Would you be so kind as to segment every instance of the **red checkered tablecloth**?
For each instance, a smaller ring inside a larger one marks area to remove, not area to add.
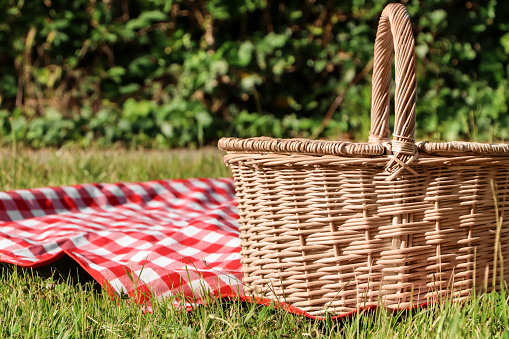
[[[108,291],[135,296],[156,295],[162,297],[184,295],[200,303],[200,296],[205,291],[220,295],[234,297],[239,295],[241,274],[236,203],[232,179],[188,179],[155,181],[140,183],[92,184],[0,192],[0,261],[27,267],[36,267],[47,264],[65,255],[74,259]]]

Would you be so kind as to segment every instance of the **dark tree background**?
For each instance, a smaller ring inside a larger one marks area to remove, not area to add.
[[[388,1],[376,0],[325,1],[211,0],[72,0],[0,0],[0,138],[4,144],[16,141],[33,147],[60,146],[65,143],[110,145],[117,142],[130,146],[157,147],[196,146],[214,143],[221,136],[253,136],[346,138],[366,141],[370,122],[371,62],[378,17]],[[410,0],[404,1],[412,18],[418,65],[417,139],[503,141],[509,139],[508,97],[509,1]],[[336,98],[342,101],[330,120],[324,122],[324,117]]]

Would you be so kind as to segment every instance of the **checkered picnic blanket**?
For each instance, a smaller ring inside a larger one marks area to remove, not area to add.
[[[92,184],[0,192],[0,261],[27,267],[36,267],[47,264],[66,255],[74,259],[106,289],[111,292],[144,298],[148,296],[152,297],[185,296],[199,303],[204,292],[233,297],[242,294],[239,283],[241,278],[240,247],[234,186],[231,179],[189,179],[155,181],[140,183]]]

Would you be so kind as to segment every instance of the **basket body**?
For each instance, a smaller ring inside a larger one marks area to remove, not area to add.
[[[509,208],[509,160],[505,158],[455,157],[422,157],[412,166],[421,176],[403,175],[395,181],[388,181],[384,166],[387,161],[386,157],[359,159],[329,156],[310,156],[271,154],[260,155],[236,153],[227,155],[226,161],[233,171],[239,201],[244,280],[247,289],[264,296],[297,307],[312,315],[342,315],[360,308],[380,305],[390,308],[401,308],[440,300],[445,297],[465,297],[475,288],[492,287],[497,226],[496,203],[499,213],[501,253],[504,258],[509,257],[509,221],[503,218]]]
[[[218,147],[229,152],[224,161],[233,171],[239,202],[244,281],[248,291],[297,307],[311,315],[343,315],[365,307],[381,306],[396,309],[452,298],[466,298],[473,290],[489,290],[509,279],[509,269],[502,277],[503,267],[502,259],[509,255],[509,145],[460,142],[414,142],[416,85],[414,42],[408,13],[402,4],[389,4],[381,15],[374,49],[371,124],[369,143],[291,139],[252,138],[248,139],[222,138]],[[395,125],[391,141],[389,127],[391,68],[393,55],[395,59]]]

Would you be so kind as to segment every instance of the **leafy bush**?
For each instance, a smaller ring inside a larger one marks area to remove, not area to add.
[[[379,16],[387,0],[354,0],[346,3],[320,2],[272,2],[264,0],[233,1],[229,0],[114,0],[34,1],[8,0],[0,2],[0,66],[0,135],[3,142],[11,142],[12,138],[34,147],[59,146],[69,141],[84,146],[94,142],[107,146],[119,142],[132,146],[155,147],[198,146],[211,143],[223,136],[327,137],[366,140],[370,122],[371,75],[369,68]],[[407,8],[412,18],[418,64],[418,138],[445,139],[505,140],[509,138],[509,118],[507,114],[508,80],[509,25],[505,19],[509,13],[509,3],[495,0],[477,1],[430,0],[407,2]],[[322,119],[337,95],[345,98],[322,132]]]

